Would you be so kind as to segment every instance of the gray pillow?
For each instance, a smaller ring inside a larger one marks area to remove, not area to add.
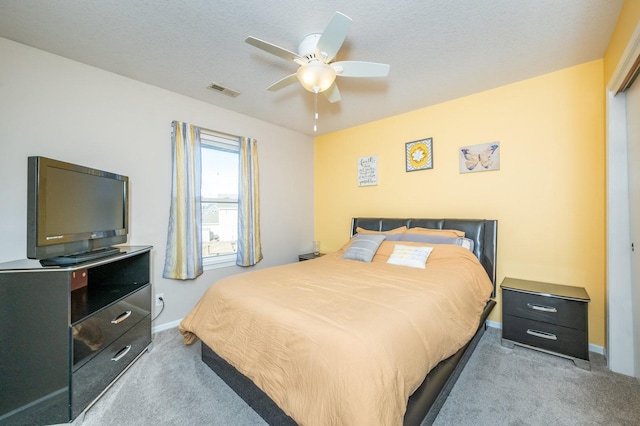
[[[371,261],[382,242],[386,237],[385,235],[375,234],[357,234],[350,246],[341,258],[367,262],[371,262]]]
[[[395,233],[397,234],[381,234],[383,235],[387,238],[384,239],[387,241],[400,241],[404,238],[401,237],[405,234],[399,233]]]
[[[449,244],[456,245],[464,247],[473,252],[474,248],[474,241],[470,239],[462,237],[450,237],[435,235],[409,234],[402,234],[401,241],[408,241],[431,244]]]

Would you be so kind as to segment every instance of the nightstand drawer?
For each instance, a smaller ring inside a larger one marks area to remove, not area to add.
[[[519,317],[576,329],[583,330],[587,330],[587,303],[561,298],[516,291],[503,288],[503,311],[504,315],[510,315]]]
[[[504,315],[502,337],[509,340],[531,346],[577,358],[588,360],[588,351],[587,332],[561,326],[519,317],[508,315]]]

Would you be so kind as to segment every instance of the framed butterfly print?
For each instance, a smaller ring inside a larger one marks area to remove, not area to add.
[[[500,146],[499,142],[491,142],[487,143],[467,146],[459,148],[459,173],[465,173],[498,170],[500,169]]]
[[[431,137],[424,139],[406,143],[405,146],[406,168],[406,172],[429,169],[433,169],[433,142]]]

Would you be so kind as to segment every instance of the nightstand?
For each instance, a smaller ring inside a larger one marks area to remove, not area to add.
[[[317,254],[311,253],[307,253],[305,254],[299,254],[299,261],[311,260],[322,256],[324,255],[324,253],[320,253],[316,255]]]
[[[589,296],[584,288],[510,278],[505,278],[501,284],[503,325],[502,332],[502,345],[509,348],[519,345],[571,359],[577,367],[590,370],[588,346],[588,310]]]

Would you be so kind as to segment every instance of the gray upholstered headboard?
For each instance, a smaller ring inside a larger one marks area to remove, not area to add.
[[[355,235],[357,227],[369,230],[380,231],[387,231],[398,227],[405,226],[408,228],[417,227],[436,229],[454,229],[466,232],[465,237],[474,240],[474,253],[486,271],[492,281],[494,289],[492,295],[495,296],[496,278],[497,234],[497,220],[473,219],[429,219],[411,218],[407,219],[389,218],[352,218],[351,236]]]

